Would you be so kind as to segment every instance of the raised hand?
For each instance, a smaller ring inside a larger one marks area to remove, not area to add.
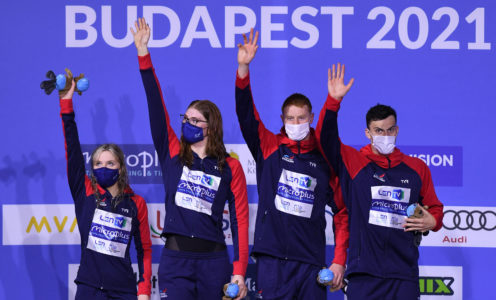
[[[72,99],[75,89],[76,85],[75,80],[71,78],[71,87],[67,90],[63,90],[59,91],[59,98],[62,99]]]
[[[343,97],[347,94],[354,82],[354,78],[351,79],[347,85],[344,84],[345,66],[338,63],[337,70],[334,64],[332,66],[332,71],[330,67],[328,70],[328,91],[330,95],[335,99],[341,101]]]
[[[134,31],[132,27],[130,29],[133,35],[135,45],[138,51],[138,55],[143,56],[149,53],[147,45],[150,37],[150,33],[151,31],[149,26],[146,22],[144,18],[139,18],[135,23],[136,32]]]
[[[238,44],[238,55],[237,57],[239,66],[238,67],[238,74],[241,78],[245,77],[248,72],[248,66],[253,59],[255,55],[258,48],[257,44],[259,33],[257,30],[254,35],[254,33],[253,27],[250,31],[249,38],[243,33],[244,44]]]

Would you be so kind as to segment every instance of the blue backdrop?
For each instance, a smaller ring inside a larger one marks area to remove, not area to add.
[[[251,213],[255,212],[257,199],[252,160],[244,145],[235,114],[234,97],[237,44],[242,41],[240,34],[254,27],[261,32],[259,52],[251,65],[252,90],[261,117],[267,127],[276,133],[281,126],[280,106],[289,93],[300,92],[310,97],[317,114],[326,98],[327,68],[334,62],[346,63],[346,78],[355,77],[355,84],[343,103],[338,120],[343,143],[360,146],[368,142],[364,135],[366,110],[378,102],[391,105],[398,111],[398,148],[429,163],[438,197],[446,206],[445,228],[425,238],[420,251],[422,299],[449,297],[453,299],[489,299],[496,266],[495,249],[496,208],[494,204],[492,169],[496,167],[491,151],[496,145],[492,117],[496,104],[492,89],[496,78],[496,2],[488,0],[460,1],[423,0],[249,1],[232,0],[208,1],[111,1],[107,0],[37,1],[2,1],[0,64],[3,68],[0,95],[0,127],[2,131],[0,153],[0,183],[2,211],[2,230],[0,299],[71,299],[72,283],[80,253],[65,170],[64,146],[57,95],[45,96],[39,85],[48,69],[61,74],[66,66],[76,74],[84,73],[90,81],[90,89],[81,96],[75,96],[75,106],[81,141],[85,151],[91,151],[95,145],[106,142],[121,144],[125,150],[133,188],[149,202],[151,230],[160,231],[164,193],[151,140],[145,96],[139,73],[136,52],[129,29],[137,16],[145,16],[152,27],[151,55],[162,85],[173,128],[179,133],[179,115],[193,99],[211,99],[221,107],[228,151],[239,157],[248,178]],[[158,263],[161,246],[159,239],[154,237],[153,262]],[[255,278],[250,264],[248,276],[250,291],[255,292]],[[343,299],[343,293],[329,294],[329,299]],[[333,245],[328,245],[328,261],[332,259]]]

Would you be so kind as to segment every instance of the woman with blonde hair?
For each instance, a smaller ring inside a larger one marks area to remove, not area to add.
[[[91,155],[91,176],[86,175],[85,164],[79,140],[72,100],[75,85],[74,80],[71,88],[60,95],[60,103],[65,141],[69,186],[74,201],[76,217],[81,238],[81,257],[79,269],[75,281],[77,285],[76,300],[89,299],[105,300],[110,299],[130,299],[149,300],[151,292],[151,243],[146,202],[143,198],[135,194],[129,186],[127,173],[123,151],[116,144],[104,144],[96,148]],[[131,266],[129,247],[133,238],[136,249],[139,273],[138,285],[136,290],[136,276]]]

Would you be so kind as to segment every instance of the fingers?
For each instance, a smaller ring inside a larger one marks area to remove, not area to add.
[[[349,90],[352,86],[354,82],[354,78],[351,78],[349,82],[346,86],[347,89]]]
[[[135,36],[137,32],[136,33],[133,29],[133,27],[130,27],[131,33],[132,31],[133,36]],[[138,30],[137,27],[138,29],[138,24],[136,20],[134,23],[134,25],[136,29],[136,31]]]
[[[239,292],[238,297],[237,297],[233,300],[240,300],[246,297],[247,293],[247,288],[245,284],[244,283],[239,285],[240,289]]]
[[[328,71],[328,75],[329,79],[333,80],[338,79],[338,80],[343,79],[344,81],[345,71],[345,65],[338,62],[337,66],[337,68],[335,64],[332,65],[332,68],[329,68]],[[352,81],[350,81],[351,83],[352,85]]]
[[[253,28],[251,28],[250,31],[249,39],[249,43],[252,44],[253,40]]]
[[[258,49],[257,41],[258,43],[259,31],[256,31],[255,36],[253,43],[255,45],[257,45],[256,48]]]

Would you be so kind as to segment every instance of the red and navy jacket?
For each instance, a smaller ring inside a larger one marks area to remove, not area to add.
[[[312,128],[310,139],[299,142],[289,139],[283,128],[279,134],[274,134],[265,128],[255,107],[251,91],[249,73],[244,78],[236,77],[236,111],[243,136],[256,162],[257,186],[259,198],[254,240],[253,255],[269,255],[278,258],[299,261],[320,266],[325,266],[325,246],[326,242],[325,231],[326,226],[325,207],[327,203],[335,214],[334,219],[338,220],[346,217],[343,203],[334,202],[334,192],[330,182],[334,182],[330,168],[319,149],[316,132]],[[346,260],[346,244],[347,230],[346,226],[341,226],[342,222],[335,221],[334,225],[336,249],[333,262],[344,265]]]
[[[337,118],[340,103],[329,95],[320,114],[318,128],[322,127],[320,141],[325,154],[338,175],[344,201],[349,214],[349,249],[346,275],[357,273],[365,273],[384,278],[395,278],[409,280],[418,282],[418,261],[419,253],[413,232],[405,232],[402,226],[406,217],[406,209],[410,204],[417,203],[429,206],[428,210],[436,220],[435,232],[442,227],[443,205],[436,196],[429,169],[422,160],[405,155],[397,148],[389,155],[374,154],[370,144],[358,151],[341,143],[338,133]]]
[[[139,56],[140,70],[147,98],[150,123],[153,141],[161,164],[163,181],[165,189],[165,201],[166,215],[162,235],[175,234],[191,237],[196,237],[215,242],[225,245],[225,239],[223,231],[223,214],[226,200],[229,208],[234,255],[233,262],[233,274],[245,276],[248,259],[248,205],[246,185],[246,180],[240,162],[226,154],[226,162],[221,171],[218,167],[217,158],[207,156],[202,159],[193,152],[193,163],[189,167],[182,164],[179,157],[180,149],[180,142],[170,124],[169,116],[164,102],[160,85],[149,55]]]
[[[80,144],[73,107],[72,99],[61,99],[60,103],[65,141],[69,187],[74,201],[76,217],[81,238],[81,258],[79,268],[75,282],[106,290],[110,290],[150,295],[151,291],[150,279],[151,275],[151,243],[147,208],[145,200],[136,194],[128,187],[121,198],[117,202],[108,191],[97,184],[95,191],[85,171],[85,164]],[[136,291],[136,277],[132,268],[129,252],[129,247],[133,238],[136,249],[139,272],[138,291]],[[99,193],[99,205],[94,194]]]

